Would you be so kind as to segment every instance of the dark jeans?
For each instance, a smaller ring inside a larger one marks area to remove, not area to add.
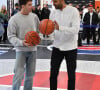
[[[50,79],[50,90],[57,90],[57,79],[59,71],[60,66],[62,61],[63,61],[63,60],[65,56],[66,63],[68,74],[68,90],[75,90],[75,77],[76,63],[77,53],[77,49],[72,50],[68,51],[60,51],[59,49],[55,48],[53,48],[51,59],[51,64]]]

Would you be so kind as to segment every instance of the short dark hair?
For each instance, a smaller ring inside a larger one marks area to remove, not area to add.
[[[26,5],[27,3],[28,2],[33,0],[19,0],[19,5],[21,6],[22,5]]]
[[[15,3],[15,6],[19,6],[19,4],[17,3]]]

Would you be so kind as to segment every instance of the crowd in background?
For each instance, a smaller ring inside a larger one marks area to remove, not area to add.
[[[93,39],[93,44],[99,44],[100,42],[99,43],[100,39],[100,7],[98,6],[95,8],[93,8],[93,6],[90,2],[88,5],[84,5],[82,6],[78,5],[74,5],[74,7],[75,7],[79,10],[80,16],[80,21],[82,25],[82,34],[81,39],[83,40],[87,40],[87,44],[89,45],[90,43],[90,39]],[[3,26],[5,31],[3,35],[1,36],[0,37],[0,42],[6,42],[7,38],[7,27],[9,18],[8,17],[8,13],[6,8],[7,7],[3,5],[1,8],[0,13],[0,24],[1,22]],[[49,19],[50,12],[53,10],[48,8],[50,7],[46,4],[44,4],[42,10],[40,5],[34,6],[32,8],[32,12],[36,14],[39,18],[40,21],[44,19]],[[11,16],[12,16],[18,12],[20,11],[20,8],[17,2],[15,5],[15,9],[12,11]],[[73,6],[73,5],[71,2],[69,5]],[[92,15],[93,14],[93,15],[92,20],[90,16]],[[42,36],[45,37],[45,35]],[[92,13],[92,14],[88,14],[91,13]],[[92,25],[93,23],[93,27]],[[93,21],[90,21],[91,20]]]
[[[3,36],[0,36],[0,42],[2,39],[4,43],[7,39],[7,30],[8,18],[8,13],[6,8],[7,7],[3,5],[1,8],[0,15],[0,24],[1,22],[4,28],[4,32]]]

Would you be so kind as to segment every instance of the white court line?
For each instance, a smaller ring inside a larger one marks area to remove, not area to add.
[[[0,85],[0,88],[5,88],[4,90],[8,90],[7,88],[9,88],[9,90],[10,90],[11,90],[12,86],[13,85]],[[50,90],[50,88],[37,87],[33,87],[33,90]],[[59,88],[56,90],[68,90],[66,89],[59,89]],[[20,89],[23,90],[23,86],[22,85]],[[2,89],[0,89],[0,90],[1,90]]]
[[[5,46],[12,46],[12,44],[0,44],[0,45]]]
[[[0,47],[1,51],[2,49],[7,50],[11,48],[7,47]]]
[[[0,75],[0,77],[8,76],[13,74],[15,73],[8,73],[10,74],[6,74]]]
[[[100,75],[100,62],[98,61],[87,61],[79,60],[78,59],[77,64],[76,72],[85,73],[91,74]],[[2,71],[3,72],[9,70],[10,71],[9,74],[7,72],[8,75],[12,73],[14,71],[12,71],[14,67],[15,61],[15,59],[4,59],[0,60],[0,69],[1,67],[0,71],[1,69],[0,73]],[[37,59],[36,62],[36,72],[39,72],[50,71],[50,59]],[[66,63],[64,59],[61,65],[60,70],[61,71],[67,72],[66,65]],[[2,75],[0,75],[0,76],[4,76]],[[9,69],[8,67],[9,65]]]
[[[85,73],[93,74],[100,75],[100,68],[99,70],[100,66],[100,62],[98,61],[89,61],[77,60],[77,65],[76,72]],[[42,60],[41,59],[37,59],[37,60],[36,64],[37,62],[36,67],[37,69],[35,70],[40,72],[41,71],[48,71],[49,70],[50,72],[50,59],[46,59]],[[66,67],[66,63],[64,59],[63,62],[61,64],[60,71],[65,71],[66,72],[67,71]]]

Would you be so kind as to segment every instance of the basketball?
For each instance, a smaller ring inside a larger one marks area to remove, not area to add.
[[[52,20],[48,19],[43,19],[40,23],[39,28],[40,32],[45,35],[47,35],[51,34],[54,30],[54,24]]]
[[[40,42],[40,38],[37,32],[33,31],[30,31],[26,33],[25,38],[26,42],[30,44],[32,46],[38,45]]]

